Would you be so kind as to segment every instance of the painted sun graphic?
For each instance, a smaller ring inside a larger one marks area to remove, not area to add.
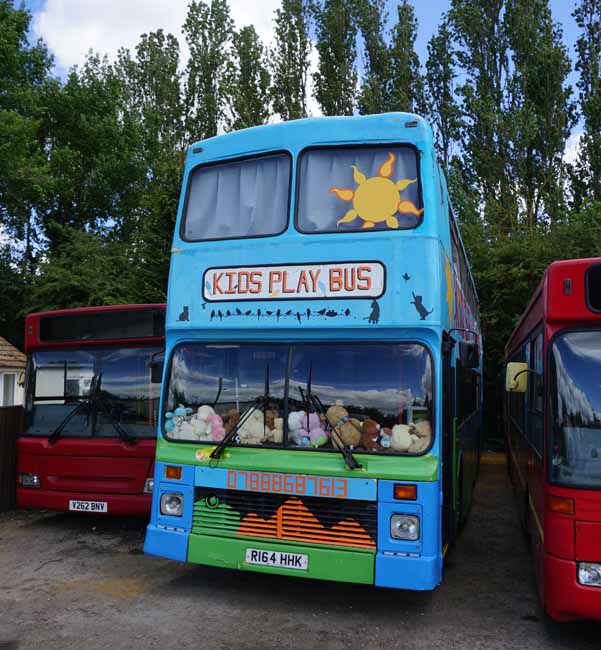
[[[400,199],[400,193],[418,179],[402,179],[395,182],[390,179],[394,171],[395,154],[389,152],[387,160],[380,165],[377,176],[368,178],[353,164],[353,177],[358,186],[355,190],[331,187],[329,191],[335,194],[341,200],[353,203],[353,208],[347,211],[345,215],[337,221],[337,225],[354,221],[357,217],[364,221],[362,229],[372,228],[378,223],[385,222],[388,227],[395,229],[399,227],[399,222],[394,213],[407,214],[421,216],[423,209],[418,209],[412,201]]]

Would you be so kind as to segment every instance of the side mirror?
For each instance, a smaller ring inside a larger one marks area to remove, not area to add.
[[[479,364],[479,349],[478,344],[474,341],[461,340],[459,343],[459,356],[461,363],[464,368],[477,368]]]
[[[155,353],[152,357],[150,364],[151,374],[151,383],[161,383],[162,379],[164,360],[164,352],[161,351],[160,353]]]
[[[528,367],[527,363],[519,362],[509,362],[506,367],[506,391],[508,392],[525,393],[527,389],[528,377]]]

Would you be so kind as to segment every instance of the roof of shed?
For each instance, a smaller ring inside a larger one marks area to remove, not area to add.
[[[8,367],[15,368],[24,368],[26,363],[26,356],[19,350],[11,344],[5,338],[0,337],[0,368],[4,368]]]

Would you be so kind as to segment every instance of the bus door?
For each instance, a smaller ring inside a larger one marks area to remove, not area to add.
[[[544,551],[543,528],[545,504],[544,433],[544,413],[543,404],[544,400],[543,377],[543,336],[541,331],[529,342],[529,366],[526,402],[527,415],[525,424],[527,444],[526,459],[526,472],[528,489],[529,493],[527,506],[530,511],[528,517],[530,538],[535,559],[535,565],[539,578],[538,584],[541,588],[544,582],[541,578],[544,574]]]
[[[451,545],[455,539],[457,526],[454,499],[454,483],[453,479],[455,435],[455,373],[451,364],[452,352],[455,342],[448,333],[444,332],[442,346],[442,384],[443,388],[442,423],[442,467],[443,501],[442,533],[443,539],[443,550]]]

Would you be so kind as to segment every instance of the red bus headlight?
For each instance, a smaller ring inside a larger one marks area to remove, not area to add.
[[[41,487],[40,481],[38,475],[27,473],[18,475],[18,482],[22,487],[39,488]]]

